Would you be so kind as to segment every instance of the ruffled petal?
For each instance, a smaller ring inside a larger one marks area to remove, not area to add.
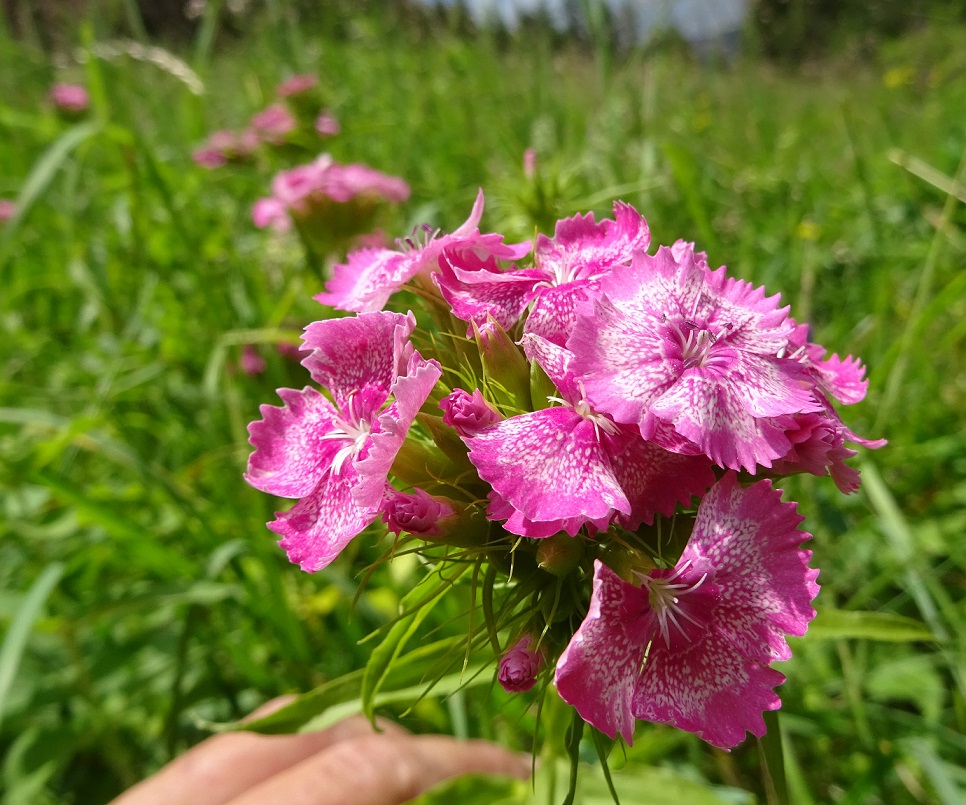
[[[693,733],[714,746],[728,750],[745,739],[746,731],[760,737],[766,730],[762,712],[780,708],[780,699],[772,689],[786,679],[781,673],[746,657],[714,629],[698,633],[693,641],[685,645],[672,644],[670,649],[661,638],[652,640],[646,663],[632,695],[631,710],[636,718],[667,724]]]
[[[341,475],[326,474],[316,488],[288,511],[277,513],[276,520],[268,523],[268,527],[282,538],[279,542],[291,561],[307,572],[315,572],[329,565],[353,538],[375,520],[377,512],[358,507],[351,497],[351,488],[357,479],[351,466],[345,466]]]
[[[632,743],[635,724],[632,703],[652,627],[647,591],[626,582],[599,561],[595,560],[593,591],[587,615],[558,660],[555,673],[555,683],[561,697],[575,708],[583,719],[613,739],[619,733],[628,744]]]
[[[299,498],[311,492],[331,465],[340,445],[323,437],[335,428],[334,419],[338,413],[327,399],[314,389],[307,387],[300,391],[284,388],[277,391],[284,404],[281,408],[262,404],[259,409],[264,419],[249,424],[250,443],[256,448],[249,458],[245,480],[259,490],[282,497]]]
[[[589,520],[607,517],[614,511],[629,512],[628,501],[609,468],[592,423],[568,407],[557,407],[509,418],[487,428],[466,441],[471,462],[477,467],[480,477],[527,519],[541,521],[578,517]]]
[[[441,368],[435,360],[426,361],[416,352],[411,356],[407,373],[397,379],[391,390],[395,400],[378,419],[379,429],[373,431],[371,438],[372,443],[365,458],[356,464],[360,482],[353,488],[353,497],[357,505],[364,508],[378,508],[382,499],[390,469],[402,445],[417,414],[441,375]]]
[[[302,362],[317,383],[330,391],[340,409],[344,408],[350,396],[369,387],[382,394],[382,403],[388,398],[392,384],[406,363],[411,347],[407,347],[407,339],[415,327],[415,316],[384,311],[360,314],[356,316],[315,322],[306,327],[303,338],[304,349],[312,351]]]
[[[697,568],[710,568],[711,578],[720,591],[715,619],[716,627],[745,656],[763,663],[788,659],[792,655],[784,635],[803,635],[815,614],[811,602],[818,593],[817,572],[807,566],[812,553],[800,547],[811,535],[797,528],[804,518],[798,514],[794,503],[781,503],[781,490],[774,489],[767,479],[743,489],[734,473],[727,473],[707,494],[701,502],[691,538],[678,563],[678,568],[688,563]]]

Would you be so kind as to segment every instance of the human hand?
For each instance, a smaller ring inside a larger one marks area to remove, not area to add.
[[[530,759],[484,741],[460,741],[449,736],[413,735],[397,725],[382,722],[377,733],[367,719],[357,715],[320,732],[280,736],[269,736],[243,732],[220,734],[202,742],[114,800],[112,805],[327,805],[397,805],[415,797],[445,779],[471,773],[499,774],[526,779],[530,773]],[[259,717],[280,706],[277,699],[251,715]]]

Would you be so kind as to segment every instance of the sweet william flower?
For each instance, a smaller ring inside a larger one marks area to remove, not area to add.
[[[498,681],[507,693],[517,693],[529,691],[534,687],[539,672],[545,661],[545,653],[541,650],[532,650],[533,637],[529,635],[524,635],[501,657],[498,673]]]
[[[507,519],[503,528],[527,537],[545,537],[562,530],[572,535],[585,523],[604,530],[615,517],[631,530],[645,521],[651,524],[656,513],[671,514],[678,502],[688,502],[692,495],[703,493],[715,478],[705,457],[676,455],[642,439],[636,429],[619,425],[589,406],[571,369],[571,353],[533,334],[523,337],[527,356],[537,361],[562,394],[551,399],[561,405],[507,418],[464,438],[481,479],[492,485],[490,519]]]
[[[418,276],[428,277],[439,269],[439,257],[446,248],[456,248],[496,259],[518,259],[529,251],[529,244],[508,245],[503,242],[503,236],[498,234],[481,234],[478,227],[484,209],[484,196],[480,189],[468,219],[452,233],[442,235],[426,227],[412,237],[399,242],[399,249],[361,249],[349,253],[347,263],[334,266],[332,278],[327,282],[325,291],[315,296],[316,301],[343,310],[362,312],[381,310],[392,295],[408,282]]]
[[[416,413],[440,375],[438,364],[423,360],[408,341],[416,320],[410,316],[386,312],[313,323],[306,330],[303,342],[310,353],[303,362],[315,381],[329,392],[331,401],[313,388],[279,390],[283,407],[261,406],[262,419],[249,425],[250,440],[255,449],[250,457],[246,481],[263,492],[299,500],[289,511],[277,513],[269,528],[279,535],[290,560],[311,573],[329,565],[352,539],[376,518],[387,481],[388,469]]]
[[[781,702],[773,690],[785,678],[768,664],[792,656],[785,635],[803,635],[815,613],[810,603],[818,592],[817,571],[807,567],[811,553],[800,546],[811,536],[797,528],[802,519],[792,503],[781,503],[779,493],[766,479],[743,489],[730,471],[708,492],[700,505],[691,537],[675,567],[637,575],[633,584],[597,560],[589,612],[556,664],[555,680],[559,693],[588,722],[613,738],[618,734],[631,743],[636,719],[666,723],[693,733],[719,748],[730,749],[744,739],[746,731],[760,737],[766,731],[762,712],[779,708]]]
[[[574,331],[566,345],[574,352],[574,369],[584,385],[589,402],[618,422],[636,425],[645,439],[659,439],[663,428],[669,427],[722,467],[753,471],[786,454],[792,446],[774,417],[819,411],[823,406],[812,393],[813,383],[800,363],[780,356],[787,347],[795,324],[787,319],[788,308],[778,308],[778,297],[765,297],[763,289],[726,276],[724,266],[712,272],[688,244],[677,244],[675,249],[660,247],[654,257],[638,251],[629,269],[609,274],[601,283],[601,297],[580,309]]]
[[[535,334],[563,346],[573,327],[578,303],[595,297],[601,280],[617,267],[629,264],[634,253],[646,249],[650,241],[650,231],[644,218],[629,204],[617,201],[614,205],[614,219],[596,222],[593,213],[579,215],[557,222],[553,239],[541,234],[537,236],[532,267],[504,270],[491,261],[482,261],[472,253],[448,252],[441,264],[442,273],[435,278],[456,317],[481,325],[491,316],[507,329],[521,317],[529,304],[533,303],[525,325],[525,332]]]

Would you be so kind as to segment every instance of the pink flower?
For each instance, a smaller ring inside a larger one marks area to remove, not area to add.
[[[250,154],[258,145],[258,140],[254,133],[247,131],[240,134],[227,130],[219,130],[211,133],[203,146],[195,151],[192,157],[195,162],[201,166],[210,169],[221,167],[228,163],[241,160]]]
[[[249,424],[250,442],[256,448],[250,456],[246,481],[263,492],[299,500],[288,512],[278,512],[268,527],[283,538],[279,542],[292,561],[311,573],[329,565],[352,539],[377,517],[392,461],[417,413],[441,373],[437,363],[423,360],[408,341],[416,322],[411,314],[376,313],[312,323],[305,331],[304,346],[311,352],[303,362],[315,381],[329,392],[332,401],[310,387],[301,390],[279,389],[283,407],[260,406],[263,419]]]
[[[484,262],[474,252],[447,253],[437,280],[443,295],[458,318],[480,324],[491,316],[507,329],[520,317],[528,305],[534,302],[524,330],[563,346],[573,327],[578,303],[596,296],[601,280],[616,268],[630,263],[634,254],[647,248],[651,236],[646,221],[628,204],[617,202],[614,206],[614,220],[596,222],[592,213],[558,221],[553,239],[541,234],[537,236],[533,267],[503,271],[492,262]]]
[[[365,223],[377,204],[384,202],[402,202],[409,196],[409,185],[400,178],[388,175],[362,164],[337,164],[325,153],[314,161],[276,174],[272,182],[273,195],[256,201],[252,209],[253,222],[260,228],[268,226],[283,231],[291,227],[291,217],[304,220],[318,213],[320,220],[312,223],[321,227],[329,225],[333,231]],[[335,224],[327,224],[328,216],[333,213],[334,205],[354,205],[356,222],[342,220],[347,217],[342,213]]]
[[[428,276],[437,270],[439,258],[445,248],[456,248],[501,259],[516,259],[530,251],[527,244],[511,246],[503,243],[503,236],[496,234],[481,234],[477,228],[482,216],[484,201],[481,189],[467,221],[451,234],[439,236],[427,227],[423,229],[422,240],[417,237],[400,242],[400,250],[378,249],[363,249],[350,252],[347,263],[334,266],[332,278],[326,283],[326,291],[314,297],[319,302],[342,310],[365,311],[381,310],[392,294],[416,276]]]
[[[12,219],[16,212],[16,204],[12,200],[0,199],[0,223]]]
[[[320,112],[315,121],[314,126],[317,133],[322,137],[330,137],[338,135],[341,131],[341,127],[339,122],[330,111],[325,110]]]
[[[287,135],[296,129],[297,122],[291,112],[284,105],[276,103],[271,105],[262,111],[253,116],[250,122],[250,130],[257,136],[260,141],[274,145],[283,143]]]
[[[292,228],[285,204],[278,199],[273,197],[257,199],[252,208],[252,219],[256,227],[261,228],[271,227],[277,231],[284,232]]]
[[[524,150],[523,161],[523,169],[525,178],[532,180],[536,177],[538,162],[536,150],[532,148],[528,148]]]
[[[276,89],[276,94],[280,97],[289,97],[303,93],[317,86],[318,80],[316,76],[309,74],[298,74],[290,77],[278,85]]]
[[[530,635],[524,635],[502,657],[499,664],[498,681],[507,693],[517,693],[529,691],[536,684],[537,676],[545,661],[545,653],[541,650],[532,651],[529,647],[534,640]]]
[[[88,108],[90,99],[87,90],[81,85],[60,83],[54,85],[50,92],[50,97],[53,102],[61,111],[71,113],[79,113],[84,111]]]
[[[415,488],[412,494],[405,494],[397,491],[390,486],[385,489],[383,505],[381,511],[382,519],[392,533],[399,534],[404,531],[412,534],[424,536],[437,536],[440,532],[439,521],[454,514],[452,507],[440,499],[431,496],[421,489]]]
[[[443,422],[447,425],[454,428],[460,436],[473,436],[482,429],[499,421],[502,417],[490,404],[485,401],[479,388],[471,394],[461,389],[456,389],[440,402],[439,406],[443,411]]]
[[[793,503],[780,503],[781,494],[766,480],[743,489],[731,471],[709,491],[700,506],[692,535],[675,567],[636,574],[636,585],[624,580],[598,560],[595,564],[594,586],[588,614],[558,661],[554,678],[561,697],[574,706],[585,720],[613,738],[618,734],[631,744],[636,719],[666,723],[694,733],[717,747],[729,749],[743,740],[747,730],[758,737],[766,732],[762,712],[781,707],[773,688],[785,680],[769,663],[791,657],[785,635],[803,635],[815,613],[810,603],[817,593],[817,571],[807,567],[811,554],[799,546],[811,536],[796,527],[802,522]]]
[[[585,522],[604,530],[615,518],[632,531],[643,522],[651,523],[656,513],[671,515],[677,503],[688,503],[692,495],[702,494],[715,479],[708,461],[704,457],[676,455],[642,439],[636,428],[621,426],[589,406],[569,366],[569,352],[538,336],[526,335],[524,341],[528,355],[537,360],[563,396],[550,398],[561,405],[507,418],[463,438],[468,447],[470,460],[493,491],[488,516],[492,519],[508,518],[503,528],[528,537],[545,537],[562,530],[573,536]]]
[[[583,384],[590,403],[616,421],[637,426],[644,438],[660,440],[668,428],[695,445],[721,467],[754,471],[759,464],[766,467],[789,451],[791,444],[775,417],[820,411],[823,406],[810,391],[813,386],[804,368],[793,359],[778,357],[787,347],[794,325],[787,320],[787,308],[778,308],[778,296],[765,298],[763,289],[726,277],[724,267],[711,272],[687,245],[676,250],[661,247],[654,257],[638,251],[630,267],[603,278],[600,298],[581,308],[568,346],[574,353],[574,369]]]
[[[249,376],[253,376],[264,372],[266,368],[266,362],[257,351],[254,346],[250,344],[246,344],[243,348],[240,360],[240,368]]]

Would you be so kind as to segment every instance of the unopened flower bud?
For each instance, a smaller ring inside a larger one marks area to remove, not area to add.
[[[516,693],[529,691],[534,685],[545,660],[544,652],[540,650],[534,651],[529,648],[534,639],[529,635],[523,635],[515,645],[504,654],[500,661],[498,676],[498,680],[504,689],[509,693]]]
[[[416,488],[411,495],[388,489],[382,508],[382,519],[391,531],[397,535],[404,531],[415,535],[426,536],[434,536],[440,533],[439,521],[454,514],[454,510],[443,500],[431,496],[421,489]]]
[[[579,538],[562,533],[554,536],[540,540],[536,552],[536,560],[539,567],[552,575],[563,577],[578,565],[584,553],[584,542]]]
[[[483,325],[473,324],[474,331],[484,371],[498,403],[520,411],[532,410],[530,392],[530,365],[522,352],[498,322],[490,317]]]
[[[483,428],[498,422],[501,418],[498,412],[488,403],[484,399],[479,389],[474,390],[472,394],[457,388],[440,402],[439,406],[443,413],[443,422],[455,429],[460,436],[471,437]]]

